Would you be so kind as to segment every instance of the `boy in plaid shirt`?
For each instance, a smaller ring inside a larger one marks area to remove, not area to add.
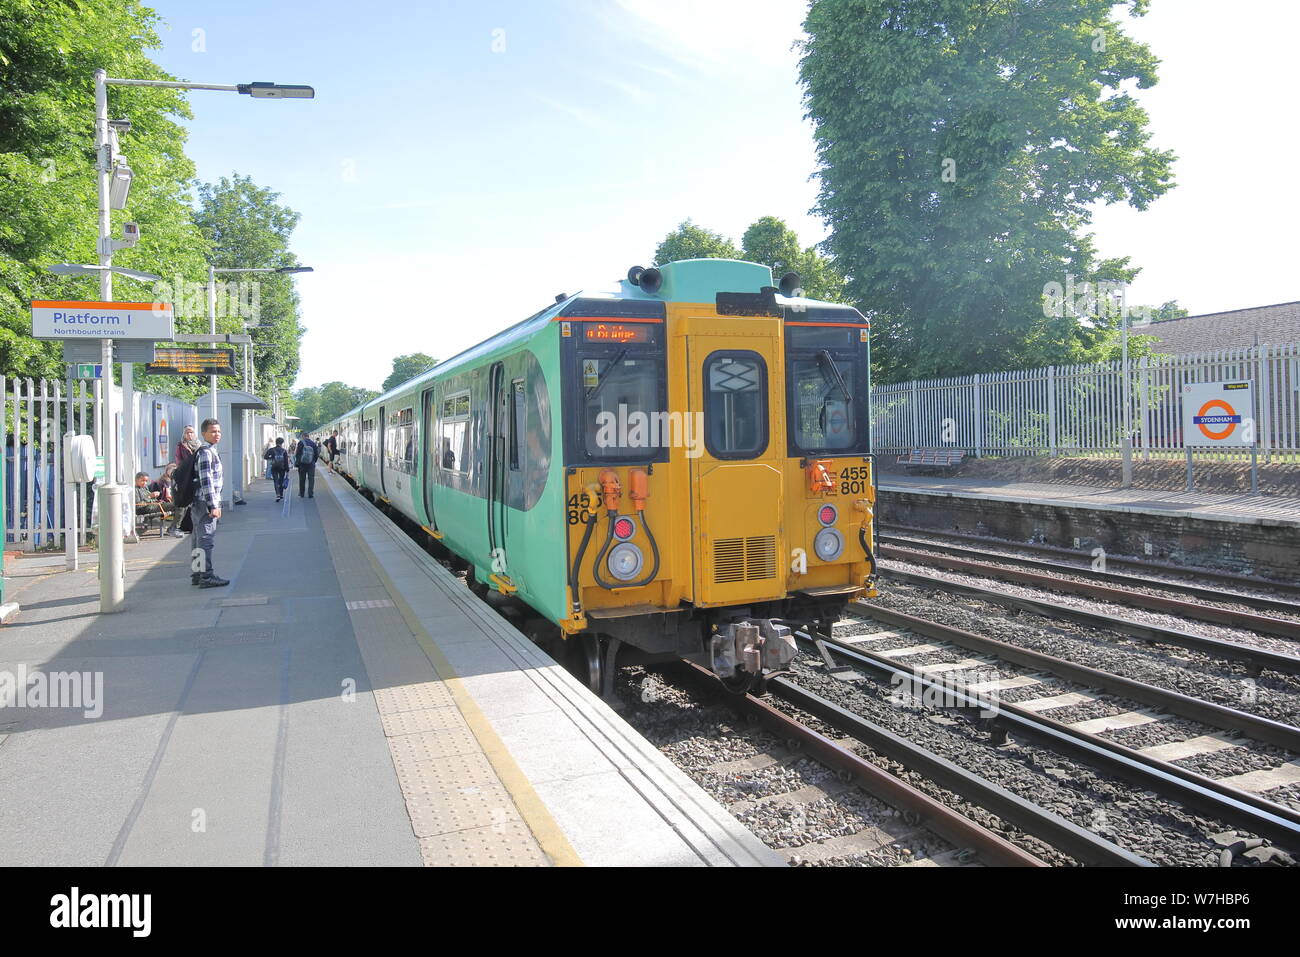
[[[191,520],[193,525],[192,584],[204,588],[225,586],[230,582],[216,575],[213,566],[213,550],[217,523],[221,516],[221,499],[223,488],[223,469],[216,447],[221,437],[221,425],[215,418],[202,421],[201,432],[204,441],[196,453],[196,467],[199,478],[199,488],[191,505]]]

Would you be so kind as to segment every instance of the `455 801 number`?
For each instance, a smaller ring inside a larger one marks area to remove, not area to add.
[[[852,466],[841,469],[838,476],[840,494],[845,495],[858,494],[866,492],[870,485],[870,466]]]

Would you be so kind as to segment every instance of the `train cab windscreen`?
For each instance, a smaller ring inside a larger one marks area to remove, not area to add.
[[[571,375],[570,395],[575,396],[578,421],[570,436],[569,460],[599,463],[661,461],[664,453],[653,426],[660,421],[667,400],[662,326],[654,324],[621,325],[610,335],[608,323],[588,323],[575,343],[569,367]],[[630,335],[618,330],[632,330]]]
[[[841,327],[787,328],[787,375],[789,391],[791,455],[869,452],[868,424],[866,418],[867,376],[867,352],[861,344],[858,329]]]

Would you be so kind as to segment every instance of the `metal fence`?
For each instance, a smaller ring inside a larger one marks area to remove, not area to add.
[[[893,453],[918,448],[960,448],[976,456],[1111,455],[1119,453],[1124,435],[1124,370],[1121,362],[1043,368],[882,385],[872,391],[873,444],[878,452]],[[1181,395],[1184,384],[1234,379],[1253,380],[1256,408],[1252,411],[1259,450],[1266,461],[1300,459],[1300,343],[1195,354],[1145,357],[1130,363],[1130,418],[1135,450],[1145,458],[1183,455]],[[1196,455],[1227,455],[1219,450],[1197,450]]]
[[[74,381],[69,394],[67,382],[0,377],[0,414],[5,430],[4,544],[26,550],[63,545],[66,525],[62,446],[65,433],[100,435],[98,394],[103,384]],[[133,448],[119,441],[119,468],[129,484],[128,469],[135,468],[158,476],[183,425],[197,423],[196,407],[175,397],[133,392]],[[79,544],[86,544],[87,525],[93,521],[92,496],[87,496],[77,525]],[[122,418],[115,423],[122,437]],[[135,455],[128,465],[127,456],[132,449]]]

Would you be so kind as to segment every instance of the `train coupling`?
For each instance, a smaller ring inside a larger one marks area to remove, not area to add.
[[[720,678],[728,679],[740,672],[755,676],[761,676],[784,670],[796,656],[797,646],[790,627],[768,619],[748,619],[718,625],[711,642],[712,669]]]

